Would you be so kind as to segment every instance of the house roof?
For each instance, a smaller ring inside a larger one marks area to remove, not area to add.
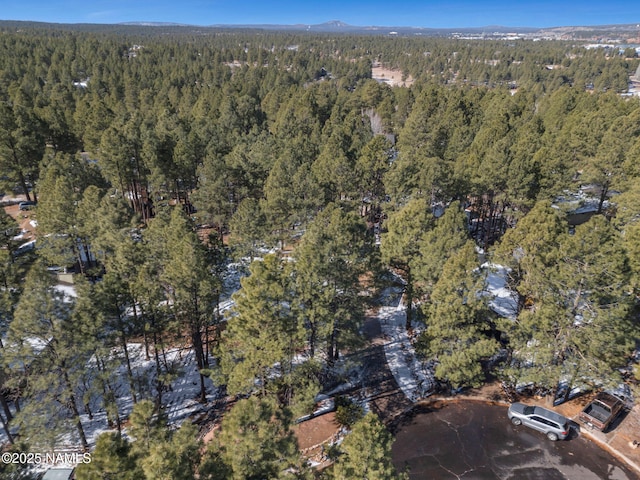
[[[42,480],[70,480],[73,478],[74,468],[52,468],[45,472],[44,477],[43,475]]]

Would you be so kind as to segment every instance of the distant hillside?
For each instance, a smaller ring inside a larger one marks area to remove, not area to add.
[[[261,24],[225,25],[221,24],[209,26],[215,28],[238,28],[272,30],[321,32],[332,33],[371,34],[382,34],[387,35],[393,33],[399,35],[415,35],[436,36],[449,35],[453,33],[467,33],[472,34],[491,33],[495,32],[502,33],[532,33],[540,31],[540,28],[528,27],[508,27],[500,26],[445,28],[432,28],[401,26],[358,26],[350,25],[338,20],[331,21],[319,24],[306,24],[284,25]]]
[[[188,27],[191,25],[169,22],[147,22],[140,21],[136,22],[124,22],[117,24],[120,25],[143,26],[162,27],[173,26],[177,26]]]
[[[353,26],[338,20],[334,20],[319,24],[220,24],[204,26],[190,25],[166,22],[130,22],[115,24],[65,24],[0,20],[0,29],[18,29],[29,28],[80,31],[109,32],[150,35],[161,33],[203,33],[219,30],[259,30],[363,35],[433,36],[504,36],[512,34],[528,37],[537,37],[558,38],[582,40],[600,38],[626,40],[630,38],[640,38],[640,24],[599,25],[591,26],[561,26],[544,28],[499,26],[436,28],[411,27],[407,26]]]

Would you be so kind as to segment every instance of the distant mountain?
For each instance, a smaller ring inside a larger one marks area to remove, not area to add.
[[[485,33],[531,33],[540,31],[540,28],[528,27],[510,27],[498,26],[476,27],[442,28],[433,28],[402,26],[354,26],[338,20],[333,20],[319,24],[291,24],[287,25],[279,24],[220,24],[210,25],[211,28],[223,28],[227,29],[232,28],[274,30],[337,33],[366,34],[388,34],[392,33],[400,35],[448,35],[454,33],[474,33],[478,34]]]
[[[299,31],[330,32],[349,32],[360,31],[371,27],[353,26],[338,20],[334,20],[320,24],[234,24],[221,24],[211,25],[208,27],[219,28],[240,28],[251,29]],[[383,28],[388,29],[388,27]]]
[[[166,22],[150,22],[138,21],[136,22],[122,22],[117,24],[117,25],[140,26],[164,27],[168,27],[177,26],[188,27],[192,25],[178,23]]]
[[[507,34],[516,34],[531,38],[557,38],[582,40],[617,39],[624,41],[630,38],[640,38],[640,23],[592,26],[564,26],[540,28],[532,27],[515,27],[492,25],[479,27],[431,28],[403,26],[353,26],[339,20],[333,20],[318,24],[219,24],[206,26],[190,25],[168,22],[130,22],[115,24],[67,24],[0,20],[0,28],[48,28],[77,31],[124,32],[134,32],[149,35],[186,32],[202,34],[208,30],[219,29],[232,30],[236,29],[301,32],[365,35],[380,35],[458,37],[469,35],[491,38],[510,36]]]
[[[324,25],[324,26],[337,28],[344,27],[350,27],[350,25],[338,20],[334,20],[332,21],[326,22],[320,25]]]

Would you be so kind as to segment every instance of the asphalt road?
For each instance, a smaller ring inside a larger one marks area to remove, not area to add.
[[[543,434],[523,426],[514,427],[507,418],[507,408],[475,402],[460,402],[430,408],[418,407],[413,415],[404,417],[394,428],[396,440],[393,446],[393,462],[400,471],[407,468],[411,479],[512,480],[609,480],[638,479],[636,473],[612,456],[579,434],[576,425],[566,441],[551,442]]]

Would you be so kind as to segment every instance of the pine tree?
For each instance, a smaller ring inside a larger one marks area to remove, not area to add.
[[[40,199],[38,206],[38,232],[41,237],[40,242],[42,250],[41,254],[50,264],[65,267],[71,267],[79,260],[79,256],[74,228],[77,222],[75,203],[78,197],[69,178],[61,175],[57,168],[53,167],[43,172],[43,177],[38,187],[38,192]]]
[[[339,447],[341,453],[333,468],[334,477],[338,480],[362,479],[371,480],[386,480],[406,478],[406,475],[399,475],[392,462],[391,453],[391,447],[394,439],[375,414],[370,412],[357,422]]]
[[[119,344],[117,332],[114,336],[114,323],[111,317],[114,313],[114,305],[110,302],[114,301],[116,308],[121,307],[113,297],[108,294],[110,280],[105,275],[102,282],[93,284],[81,276],[77,276],[74,281],[75,289],[77,295],[72,315],[72,319],[74,327],[74,342],[93,352],[89,365],[88,372],[89,381],[81,381],[77,388],[78,392],[82,394],[84,409],[91,419],[93,414],[91,405],[94,400],[100,399],[100,403],[107,415],[107,421],[110,428],[114,427],[121,431],[122,422],[117,401],[119,377],[118,369],[121,365],[121,360],[119,356],[114,354],[114,346]],[[134,390],[131,396],[136,397]]]
[[[399,210],[390,214],[385,224],[387,231],[382,236],[380,249],[383,263],[401,271],[406,282],[405,293],[405,299],[407,306],[407,316],[406,327],[410,329],[413,316],[414,284],[414,275],[413,266],[419,254],[420,239],[432,227],[433,217],[424,198],[417,198],[411,200]]]
[[[360,280],[370,267],[368,256],[371,250],[371,237],[367,234],[364,222],[354,212],[344,212],[338,205],[330,204],[311,223],[295,253],[296,287],[301,305],[301,313],[307,332],[310,351],[312,358],[319,346],[325,350],[327,360],[330,364],[337,359],[341,349],[357,344],[357,333],[364,314],[364,303],[366,299],[360,294],[362,288]]]
[[[231,218],[229,227],[231,232],[230,239],[230,245],[233,247],[235,256],[241,258],[246,255],[252,262],[258,255],[258,248],[267,237],[267,229],[266,218],[259,202],[251,198],[246,198],[239,204],[238,208]]]
[[[23,266],[21,261],[15,257],[17,242],[13,239],[19,232],[18,224],[2,209],[0,209],[0,388],[0,403],[2,407],[2,413],[0,419],[9,442],[13,443],[14,439],[9,428],[9,422],[14,418],[9,406],[12,395],[4,385],[12,374],[12,369],[7,366],[4,360],[4,353],[6,334],[13,319],[16,306],[23,289]]]
[[[54,445],[69,426],[75,427],[78,441],[85,448],[89,447],[80,416],[80,403],[76,388],[81,378],[87,374],[86,366],[92,354],[92,342],[80,343],[76,337],[76,327],[72,313],[73,305],[66,301],[62,293],[54,289],[51,276],[40,263],[36,263],[29,272],[25,281],[25,290],[29,291],[29,296],[22,295],[16,309],[15,318],[10,326],[5,350],[7,363],[18,373],[15,379],[19,386],[22,379],[26,382],[22,395],[27,398],[16,421],[25,437],[32,440]]]
[[[361,153],[356,162],[355,168],[357,184],[361,199],[371,203],[373,213],[379,213],[380,205],[384,199],[385,193],[384,177],[391,164],[392,154],[392,146],[388,139],[382,135],[377,135],[362,148]]]
[[[170,439],[165,441],[155,441],[151,446],[148,456],[141,458],[140,462],[148,479],[167,480],[191,480],[197,477],[197,471],[201,458],[201,441],[197,439],[197,427],[187,422],[172,434]]]
[[[233,296],[235,302],[217,350],[221,372],[226,381],[228,393],[233,394],[252,391],[257,378],[263,395],[270,391],[270,380],[272,369],[279,377],[291,373],[293,357],[297,348],[301,345],[301,334],[296,317],[292,311],[293,295],[291,264],[274,255],[268,255],[262,260],[255,260],[250,267],[251,276],[241,279],[242,288]]]
[[[633,115],[616,119],[604,134],[595,154],[585,162],[583,175],[581,179],[586,183],[596,185],[600,190],[599,194],[598,213],[602,212],[603,206],[611,188],[620,188],[626,181],[623,167],[628,146],[622,139],[628,139],[637,138],[640,134],[640,129],[638,125],[640,120],[640,112],[636,111]]]
[[[634,337],[634,326],[630,320],[629,275],[626,256],[619,236],[604,217],[596,216],[569,235],[557,214],[547,205],[539,204],[506,236],[497,251],[498,255],[510,261],[517,273],[513,277],[516,288],[525,298],[516,322],[503,321],[503,327],[509,339],[513,357],[511,364],[505,367],[505,373],[513,383],[530,382],[553,391],[560,380],[567,379],[570,383],[612,378],[613,370],[624,363],[624,359],[633,348],[629,339]]]
[[[107,432],[99,436],[91,456],[91,462],[81,464],[76,468],[75,473],[77,480],[114,480],[118,479],[127,480],[144,480],[145,476],[142,470],[136,463],[136,459],[132,451],[131,444],[123,437],[119,433]]]
[[[290,428],[291,416],[284,410],[277,408],[272,400],[252,398],[238,401],[222,422],[222,427],[217,437],[208,447],[200,472],[202,479],[214,479],[227,478],[237,480],[257,480],[265,478],[303,478],[305,468],[301,466],[295,438]],[[221,476],[221,470],[229,473],[225,476]]]
[[[448,381],[454,388],[481,385],[485,378],[481,362],[488,359],[498,351],[498,344],[491,336],[491,326],[487,309],[478,293],[482,287],[483,279],[480,275],[475,244],[469,240],[459,251],[449,258],[445,264],[439,281],[435,286],[429,303],[423,305],[426,318],[427,328],[421,340],[425,354],[436,358],[437,362],[435,374],[438,378]]]
[[[574,365],[585,378],[605,378],[617,367],[624,365],[627,357],[634,347],[632,340],[637,329],[630,318],[631,305],[628,298],[629,284],[627,261],[619,236],[603,216],[597,215],[584,224],[577,227],[573,235],[567,234],[560,238],[558,266],[549,274],[549,290],[542,302],[555,299],[555,304],[561,306],[562,312],[556,321],[555,340],[557,351],[557,363],[565,364],[565,369],[571,370]]]
[[[199,239],[180,208],[174,208],[169,222],[164,233],[166,240],[165,250],[166,258],[160,277],[162,282],[174,316],[182,327],[187,329],[195,356],[199,371],[208,367],[209,361],[205,354],[206,350],[203,337],[205,329],[214,321],[212,313],[215,294],[219,281],[207,267],[205,247]],[[205,377],[200,373],[200,401],[204,402],[206,398]]]
[[[353,198],[355,188],[353,172],[355,167],[353,159],[349,158],[348,151],[348,137],[340,130],[336,130],[327,140],[322,149],[319,156],[312,165],[312,171],[315,176],[324,190],[324,197],[326,202],[337,202],[343,199]],[[332,172],[332,175],[326,175],[326,172]]]
[[[19,184],[28,201],[37,199],[29,187],[33,186],[39,175],[38,165],[44,153],[45,147],[44,127],[42,123],[33,112],[33,101],[22,90],[18,90],[14,98],[0,102],[0,169],[3,173],[2,184],[7,185],[11,188],[15,182]]]
[[[39,478],[38,474],[33,471],[33,467],[31,465],[24,463],[6,463],[2,462],[0,465],[0,478],[10,480],[38,480]],[[5,451],[12,454],[17,454],[24,453],[29,451],[29,445],[24,442],[20,442],[11,445],[6,448]]]
[[[20,265],[14,255],[17,247],[17,242],[13,239],[19,234],[19,227],[16,221],[6,213],[4,209],[0,209],[0,337],[4,337],[7,329],[13,318],[13,312],[21,291],[21,284],[20,280],[21,270]]]
[[[436,220],[433,229],[426,232],[419,242],[419,252],[414,261],[414,267],[416,283],[416,289],[422,293],[430,294],[441,275],[443,267],[448,258],[455,254],[466,242],[469,236],[465,214],[462,210],[459,202],[455,201],[449,205],[442,216]]]
[[[40,243],[44,245],[43,254],[50,263],[63,266],[70,266],[77,263],[82,273],[86,273],[94,266],[93,257],[89,243],[91,239],[86,236],[89,232],[84,229],[85,223],[91,223],[91,217],[101,193],[100,188],[104,181],[97,169],[82,158],[75,158],[63,153],[56,156],[47,156],[46,167],[43,172],[42,179],[38,186],[40,201],[38,205],[39,217],[38,232],[41,236]]]
[[[640,212],[638,206],[640,203],[640,186],[635,185],[626,192],[616,198],[617,209],[616,216],[612,221],[615,228],[621,232],[622,243],[626,251],[628,260],[630,285],[637,300],[640,296]]]
[[[557,264],[557,247],[560,237],[567,229],[566,221],[558,210],[553,208],[548,201],[542,201],[537,203],[531,211],[519,221],[515,228],[508,231],[495,249],[495,261],[511,268],[509,282],[511,288],[517,290],[521,294],[520,309],[526,304],[541,299],[544,294],[547,280],[547,272]]]
[[[198,187],[192,196],[194,203],[198,209],[198,215],[202,222],[214,224],[221,232],[228,223],[241,200],[235,194],[234,188],[237,184],[238,179],[234,176],[235,172],[226,164],[223,154],[210,153],[205,156],[203,164],[198,167]]]
[[[127,430],[128,435],[135,439],[133,446],[135,453],[144,456],[148,454],[151,448],[154,443],[165,441],[168,435],[166,419],[152,401],[146,399],[140,401],[135,404],[129,418],[130,427]]]
[[[265,183],[264,192],[264,198],[261,202],[261,210],[266,216],[274,237],[283,246],[289,239],[291,227],[297,223],[306,223],[311,216],[318,211],[325,202],[323,193],[316,176],[311,169],[310,165],[304,161],[303,151],[295,151],[296,144],[291,143],[287,146],[289,150],[279,157],[274,164]]]
[[[93,254],[98,262],[108,271],[117,271],[122,274],[126,273],[133,274],[129,269],[135,269],[135,263],[139,261],[140,254],[134,254],[127,258],[122,255],[121,249],[132,249],[131,244],[134,240],[136,232],[134,228],[135,220],[132,212],[121,197],[114,195],[110,192],[105,193],[100,189],[92,185],[86,189],[78,206],[78,216],[81,220],[80,233],[90,243]]]

